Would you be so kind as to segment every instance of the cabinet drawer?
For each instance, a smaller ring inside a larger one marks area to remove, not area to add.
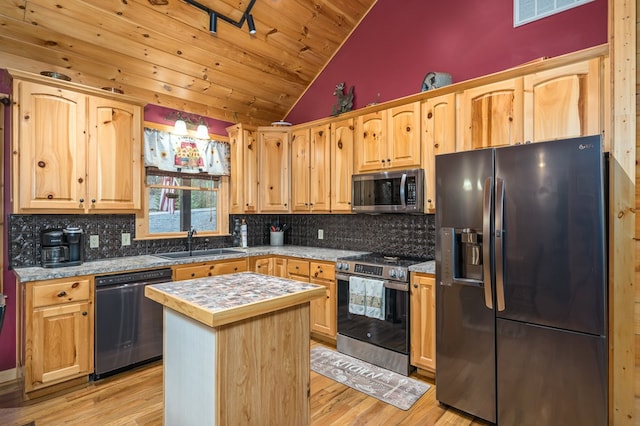
[[[175,269],[174,276],[174,280],[177,281],[204,277],[239,272],[247,271],[247,264],[246,259],[242,259],[243,260],[228,261],[217,263],[210,263],[191,266],[179,267]]]
[[[310,267],[311,271],[310,276],[312,278],[328,280],[335,280],[335,264],[326,262],[315,262],[310,262]]]
[[[309,261],[306,261],[294,259],[289,259],[287,265],[287,270],[288,274],[293,275],[305,276],[308,277],[309,275]]]
[[[60,282],[48,284],[34,284],[33,289],[33,308],[38,307],[54,305],[90,299],[91,291],[90,281],[86,278],[81,280],[77,280]]]

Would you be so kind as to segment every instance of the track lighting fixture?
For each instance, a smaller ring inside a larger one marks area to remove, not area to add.
[[[247,22],[249,30],[249,34],[254,35],[252,34],[256,34],[256,30],[255,25],[253,18],[251,14],[248,14],[247,17]]]
[[[212,34],[216,34],[217,32],[217,17],[216,13],[212,11],[209,15],[210,19],[210,23],[209,30]]]
[[[213,34],[217,34],[217,22],[218,18],[239,28],[243,26],[245,21],[247,21],[250,35],[256,34],[255,24],[251,14],[251,10],[256,0],[250,0],[245,11],[244,12],[240,21],[237,21],[211,9],[201,4],[194,0],[183,0],[184,2],[197,8],[209,15],[209,31]]]

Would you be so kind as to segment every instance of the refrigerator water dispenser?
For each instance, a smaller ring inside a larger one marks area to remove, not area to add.
[[[452,285],[455,281],[461,284],[474,285],[482,285],[483,281],[482,234],[468,228],[457,229],[442,227],[441,232],[442,258],[442,265],[441,284],[446,285]]]

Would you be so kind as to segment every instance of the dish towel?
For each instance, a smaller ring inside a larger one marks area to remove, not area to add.
[[[385,320],[385,291],[384,282],[380,280],[370,279],[365,279],[365,316],[376,319]]]
[[[349,313],[354,314],[361,315],[365,315],[365,278],[350,276],[349,279]]]

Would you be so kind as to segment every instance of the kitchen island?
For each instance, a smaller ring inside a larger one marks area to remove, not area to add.
[[[326,295],[324,287],[281,278],[247,272],[146,286],[145,296],[164,306],[164,425],[286,424],[297,425],[309,424],[309,382],[310,378],[309,301]]]

